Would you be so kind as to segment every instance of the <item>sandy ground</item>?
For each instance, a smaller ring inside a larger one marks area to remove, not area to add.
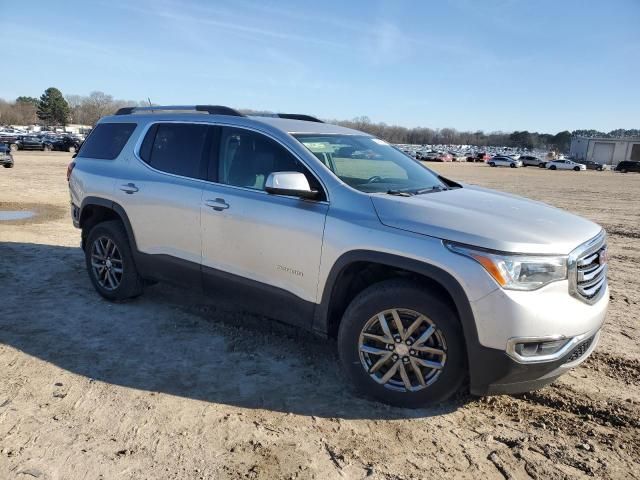
[[[62,153],[17,153],[15,169],[0,169],[0,210],[29,209],[38,213],[34,220],[0,223],[0,479],[243,478],[356,478],[389,479],[449,478],[640,478],[640,275],[640,175],[605,172],[550,172],[536,168],[494,169],[478,164],[431,165],[449,177],[527,196],[581,214],[605,226],[610,234],[611,305],[600,348],[587,363],[539,392],[516,397],[503,396],[480,399],[465,395],[439,408],[416,410],[394,409],[362,399],[353,394],[338,370],[334,343],[300,335],[265,319],[242,314],[241,307],[160,285],[148,288],[144,296],[130,303],[114,304],[102,300],[92,289],[85,271],[78,233],[70,222],[65,171],[70,156]]]

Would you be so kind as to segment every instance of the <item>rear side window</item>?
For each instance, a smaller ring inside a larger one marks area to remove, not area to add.
[[[111,160],[115,159],[119,154],[135,129],[138,124],[132,123],[103,123],[96,126],[83,144],[79,152],[79,156],[91,158]]]
[[[140,155],[143,160],[155,169],[172,174],[193,178],[204,178],[206,166],[203,158],[205,151],[209,151],[208,145],[208,133],[212,130],[208,125],[194,124],[167,123],[154,125],[147,133],[140,150]]]

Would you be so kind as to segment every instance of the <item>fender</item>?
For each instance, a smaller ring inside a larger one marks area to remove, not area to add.
[[[89,196],[84,198],[81,204],[78,218],[82,219],[82,211],[86,206],[95,205],[105,207],[114,211],[121,219],[124,225],[131,246],[135,256],[138,252],[137,245],[132,227],[127,214],[123,207],[116,202],[101,197]],[[78,227],[82,228],[81,223]]]
[[[472,391],[478,391],[477,385],[483,385],[487,383],[490,376],[486,371],[488,367],[486,360],[501,357],[505,353],[482,346],[479,342],[475,320],[469,300],[461,285],[451,274],[440,268],[424,262],[387,253],[364,250],[354,250],[346,253],[339,257],[333,266],[328,276],[323,292],[321,302],[316,308],[313,323],[313,329],[316,333],[326,336],[329,330],[329,310],[331,299],[334,293],[334,287],[341,273],[351,264],[355,262],[370,262],[404,270],[421,275],[432,280],[440,285],[448,292],[452,299],[462,327],[466,345]]]

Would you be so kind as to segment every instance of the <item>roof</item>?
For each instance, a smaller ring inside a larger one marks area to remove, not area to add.
[[[324,134],[366,135],[365,133],[355,130],[331,124],[308,121],[288,119],[272,117],[256,116],[249,116],[248,118],[271,126],[286,133],[301,133]]]
[[[100,119],[99,123],[108,122],[126,123],[133,121],[151,122],[176,121],[181,120],[195,122],[228,124],[248,127],[262,125],[289,134],[301,133],[320,134],[369,135],[363,132],[331,124],[319,122],[260,116],[238,116],[214,114],[181,112],[159,111],[155,113],[145,112],[107,116]]]

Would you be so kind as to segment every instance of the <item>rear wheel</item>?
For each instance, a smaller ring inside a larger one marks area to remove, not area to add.
[[[48,144],[45,144],[43,147],[43,151],[44,151],[48,152],[52,150],[52,146]]]
[[[120,221],[115,220],[99,223],[91,229],[87,238],[85,250],[85,259],[88,272],[93,285],[100,295],[112,301],[124,300],[141,294],[143,282],[137,271],[124,227]]]
[[[4,166],[3,164],[4,168],[13,168],[14,164],[12,163],[8,164],[4,164]]]
[[[622,174],[623,173],[627,173],[627,169],[624,168],[620,170]]]
[[[427,291],[406,280],[389,280],[371,286],[356,296],[345,312],[339,329],[338,346],[341,363],[347,376],[362,393],[392,405],[413,408],[444,401],[458,391],[466,377],[466,356],[461,328],[457,316],[449,307]]]

